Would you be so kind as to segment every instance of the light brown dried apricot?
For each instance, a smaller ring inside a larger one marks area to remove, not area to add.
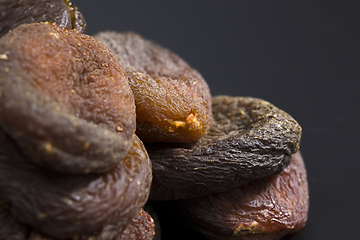
[[[127,153],[131,145],[136,127],[135,105],[134,98],[123,69],[118,59],[101,43],[90,36],[54,24],[44,23],[33,23],[19,26],[0,39],[0,125],[19,145],[24,154],[41,166],[58,171],[68,173],[106,172],[115,166]]]
[[[130,85],[135,97],[137,120],[137,127],[136,134],[145,142],[190,142],[198,139],[209,131],[212,119],[211,104],[211,97],[209,87],[201,75],[177,55],[153,42],[148,40],[133,32],[119,33],[109,32],[102,32],[94,36],[106,45],[120,60],[129,79]]]

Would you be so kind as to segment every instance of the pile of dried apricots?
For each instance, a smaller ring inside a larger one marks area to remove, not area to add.
[[[92,36],[85,34],[86,22],[79,10],[68,0],[41,0],[25,1],[1,0],[0,5],[0,221],[0,239],[25,240],[54,240],[58,239],[87,240],[161,239],[161,220],[152,204],[161,202],[184,223],[183,228],[190,228],[209,239],[279,239],[286,235],[295,233],[305,226],[309,205],[306,170],[299,149],[302,128],[290,115],[266,101],[252,97],[212,96],[208,85],[201,74],[173,52],[133,32],[104,31]]]

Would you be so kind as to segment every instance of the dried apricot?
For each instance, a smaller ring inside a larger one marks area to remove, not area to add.
[[[146,203],[150,188],[151,180],[151,162],[141,141],[136,137],[128,154],[112,171],[103,174],[71,175],[46,171],[25,158],[15,143],[6,135],[2,133],[0,137],[0,198],[11,206],[11,211],[15,218],[41,232],[55,238],[65,239],[77,236],[87,236],[86,240],[91,236],[95,239],[108,240],[124,231],[141,207]]]
[[[26,226],[18,222],[11,213],[10,211],[10,207],[1,200],[0,201],[0,240],[9,240],[7,239],[16,240],[26,240],[27,230]]]
[[[108,240],[127,240],[125,239],[134,240],[154,240],[155,228],[154,221],[150,215],[145,211],[141,207],[136,216],[132,220],[130,224],[125,230],[125,231],[118,236]],[[29,234],[30,236],[27,240],[55,240],[54,238],[46,236],[44,234],[34,231]],[[82,236],[78,236],[74,239],[81,240],[98,240],[97,236],[89,238]],[[19,238],[15,240],[20,240]]]
[[[152,240],[155,234],[155,225],[154,220],[144,209],[140,209],[137,216],[133,219],[131,223],[127,228],[119,237],[114,239],[115,240]]]
[[[204,195],[213,192],[221,192],[247,183],[252,180],[279,173],[290,163],[292,153],[298,152],[301,134],[301,127],[291,116],[268,102],[257,98],[245,97],[218,96],[213,98],[212,104],[213,114],[213,123],[209,132],[196,142],[180,144],[151,143],[146,145],[153,165],[153,181],[150,196],[150,200],[171,200],[189,198]]]
[[[22,24],[38,22],[49,22],[58,24],[60,26],[77,30],[80,32],[84,33],[86,28],[86,22],[80,11],[68,0],[34,0],[30,1],[16,0],[0,0],[0,37],[7,33],[9,31]]]
[[[195,229],[200,232],[209,239],[265,239],[272,240],[279,239],[288,234],[292,234],[298,231],[305,226],[308,217],[309,201],[307,177],[305,166],[300,152],[292,155],[292,160],[290,164],[282,173],[257,180],[249,184],[233,190],[221,193],[212,194],[203,197],[185,200],[178,203],[183,214],[187,216],[188,223]]]
[[[201,75],[177,55],[153,42],[143,38],[139,35],[132,32],[121,33],[111,32],[102,32],[94,36],[106,45],[119,59],[125,70],[126,74],[129,79],[130,85],[135,97],[137,120],[137,125],[136,134],[145,142],[190,142],[198,139],[209,131],[211,124],[212,117],[211,106],[211,97],[209,87]]]
[[[72,173],[106,172],[115,166],[127,153],[131,145],[136,127],[135,102],[124,71],[118,59],[102,44],[90,36],[52,24],[44,23],[33,23],[20,25],[0,39],[0,125],[19,145],[22,151],[32,160],[44,167],[61,172]]]
[[[153,206],[153,202],[150,202],[148,201],[143,208],[151,217],[154,221],[155,227],[154,231],[155,233],[153,237],[153,240],[160,240],[161,238],[161,228],[159,218],[157,212],[154,208]]]

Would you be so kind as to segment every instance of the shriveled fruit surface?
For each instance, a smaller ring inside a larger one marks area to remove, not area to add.
[[[160,240],[161,238],[161,226],[158,215],[157,211],[155,210],[153,206],[153,202],[150,202],[148,201],[143,208],[151,217],[154,221],[155,227],[154,232],[155,230],[155,233],[153,237],[153,240]]]
[[[249,184],[227,192],[213,194],[199,198],[185,200],[181,202],[182,213],[186,215],[190,225],[209,239],[231,239],[252,240],[256,239],[267,240],[272,240],[279,239],[288,234],[292,234],[304,227],[308,217],[309,201],[307,175],[303,159],[300,153],[297,153],[292,156],[291,164],[280,174],[257,180]]]
[[[119,235],[127,226],[135,216],[140,208],[146,203],[149,193],[151,181],[151,162],[141,141],[136,137],[128,154],[114,169],[107,173],[100,174],[74,175],[62,174],[44,170],[25,158],[14,142],[2,132],[0,138],[0,198],[11,206],[11,211],[15,218],[41,232],[55,238],[64,239],[82,235],[82,239],[107,240]]]
[[[154,221],[150,215],[145,211],[141,208],[137,214],[132,220],[129,226],[125,230],[124,232],[114,238],[108,240],[152,240],[155,233],[154,230],[155,228]],[[25,240],[57,240],[57,239],[50,237],[44,235],[33,230],[29,235],[31,236]],[[82,240],[97,239],[95,238],[84,238],[80,236],[74,239]]]
[[[211,113],[211,97],[208,85],[200,74],[177,55],[153,42],[143,38],[139,35],[132,32],[119,33],[115,32],[105,31],[97,34],[94,37],[104,43],[119,59],[124,68],[129,79],[130,85],[135,97],[137,120],[137,127],[136,134],[145,142],[188,142],[196,140],[209,131],[212,118]]]
[[[0,240],[26,240],[27,233],[27,229],[24,225],[20,223],[14,218],[10,212],[9,206],[1,200],[0,201]]]
[[[57,240],[51,237],[46,236],[43,234],[35,231],[31,231],[29,234],[29,237],[25,240]],[[80,237],[79,240],[82,240]]]
[[[102,44],[90,36],[52,24],[42,23],[34,23],[21,25],[2,37],[0,43],[0,125],[19,145],[22,151],[32,160],[44,167],[61,172],[74,173],[105,172],[114,167],[127,153],[131,145],[136,126],[135,105],[134,98],[123,69],[118,59]]]
[[[123,233],[122,235],[117,238],[113,239],[116,240],[152,240],[155,234],[155,224],[154,220],[144,209],[140,209],[140,210],[137,215],[132,221],[131,223]]]
[[[0,37],[7,33],[9,31],[22,24],[38,22],[48,22],[55,23],[60,26],[72,29],[76,29],[80,32],[84,33],[86,28],[86,22],[80,11],[68,0],[26,0],[28,1],[20,0],[0,0]]]
[[[301,128],[291,116],[268,102],[257,98],[245,97],[218,96],[213,98],[212,104],[213,114],[213,124],[209,133],[196,142],[185,144],[174,144],[154,143],[146,145],[153,165],[153,181],[150,196],[150,200],[169,200],[182,199],[200,196],[213,192],[221,192],[247,183],[252,180],[279,173],[290,163],[292,153],[298,152],[301,135]]]

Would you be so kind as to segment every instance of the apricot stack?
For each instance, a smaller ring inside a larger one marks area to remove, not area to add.
[[[29,240],[85,239],[100,240],[143,239],[161,239],[160,224],[167,219],[158,218],[152,204],[164,203],[164,209],[184,220],[183,228],[192,228],[208,239],[276,239],[296,232],[305,226],[309,202],[306,169],[299,151],[302,128],[290,115],[264,100],[250,97],[212,96],[208,85],[201,74],[175,53],[133,32],[124,33],[105,31],[92,36],[85,34],[86,25],[84,17],[70,1],[55,0],[35,1],[4,1],[0,3],[0,13],[7,18],[0,23],[0,239]]]

